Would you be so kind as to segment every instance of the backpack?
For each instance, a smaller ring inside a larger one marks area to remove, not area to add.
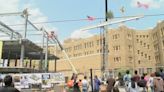
[[[140,87],[146,87],[146,81],[145,80],[141,80],[136,84]]]

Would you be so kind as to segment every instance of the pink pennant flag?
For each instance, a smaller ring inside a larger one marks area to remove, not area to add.
[[[96,18],[91,16],[87,16],[87,19],[90,21],[92,21],[96,19]]]
[[[138,1],[137,4],[139,8],[141,7],[145,7],[143,8],[147,9],[149,8],[149,5],[148,4],[144,4]]]

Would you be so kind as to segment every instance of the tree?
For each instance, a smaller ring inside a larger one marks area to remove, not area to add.
[[[110,10],[107,12],[107,18],[110,19],[114,18],[113,12]]]

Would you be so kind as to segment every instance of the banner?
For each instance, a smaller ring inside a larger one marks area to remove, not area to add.
[[[64,74],[60,73],[27,73],[23,74],[14,74],[10,75],[12,76],[14,80],[14,84],[16,88],[20,89],[25,88],[30,88],[31,85],[36,85],[40,84],[39,85],[41,84],[41,87],[44,88],[51,88],[54,83],[64,83],[65,81],[65,79]],[[4,75],[3,73],[2,75]]]
[[[0,41],[0,59],[2,59],[2,55],[3,47],[3,41]]]
[[[0,67],[3,67],[3,62],[2,58],[3,46],[3,41],[0,41]]]

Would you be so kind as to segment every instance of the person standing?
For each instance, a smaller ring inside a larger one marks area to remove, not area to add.
[[[10,75],[6,75],[8,76],[5,76],[4,81],[5,86],[1,88],[0,87],[0,92],[20,92],[18,89],[14,88],[12,77]]]
[[[134,78],[131,78],[131,80],[128,85],[128,88],[126,92],[139,92],[139,87],[138,89],[137,83],[136,83]]]
[[[155,72],[155,76],[153,80],[155,81],[153,81],[154,85],[154,92],[164,92],[164,87],[163,89],[164,85],[163,80],[161,77],[159,72]]]
[[[97,76],[96,74],[94,77],[93,84],[94,84],[93,88],[94,86],[94,92],[99,92],[101,83],[100,82],[100,81]]]
[[[87,76],[84,76],[84,79],[82,81],[82,92],[88,92],[89,84],[89,82],[87,80]]]
[[[154,73],[151,73],[150,77],[148,81],[148,84],[150,88],[151,92],[154,92],[154,81],[153,83],[154,79]]]
[[[128,87],[129,83],[131,80],[131,75],[129,71],[130,70],[127,70],[125,75],[124,75],[123,79],[125,86],[125,91],[128,92]]]
[[[112,78],[112,76],[109,76],[108,80],[107,78],[107,91],[105,92],[114,92],[112,91],[113,89],[115,84],[115,80],[116,79]]]
[[[138,71],[136,69],[134,72],[134,76],[133,77],[135,82],[138,82],[140,80],[140,76],[138,75]]]

